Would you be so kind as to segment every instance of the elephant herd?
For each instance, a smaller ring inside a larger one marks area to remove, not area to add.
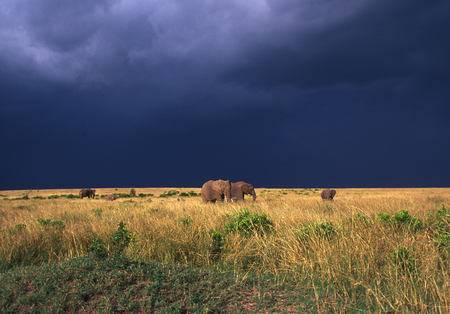
[[[256,194],[253,186],[245,182],[241,181],[233,183],[228,180],[210,180],[203,184],[201,191],[201,195],[204,203],[212,202],[210,203],[220,202],[224,202],[225,198],[227,202],[244,201],[244,195],[253,195],[253,201],[257,200],[256,199]],[[328,200],[332,201],[336,194],[336,190],[328,189],[322,190],[321,196],[322,200],[326,201]]]
[[[257,200],[256,199],[256,194],[253,186],[252,185],[242,181],[236,182],[231,182],[228,180],[210,180],[203,184],[201,189],[201,193],[202,199],[204,203],[210,202],[213,203],[218,202],[222,202],[226,199],[228,202],[239,201],[243,201],[245,194],[253,196],[253,201]]]
[[[231,182],[228,180],[210,180],[203,184],[201,191],[201,195],[203,203],[213,203],[218,202],[222,203],[225,199],[228,202],[244,201],[244,195],[253,195],[253,203],[256,199],[256,195],[254,187],[250,184],[242,181],[236,182]],[[323,200],[333,200],[336,194],[336,190],[326,189],[322,191],[321,196]],[[95,198],[95,190],[89,188],[80,190],[79,194],[81,199],[84,197]],[[118,197],[114,194],[109,194],[104,199],[113,201]]]

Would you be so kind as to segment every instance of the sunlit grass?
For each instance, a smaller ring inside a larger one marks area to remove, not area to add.
[[[291,276],[313,284],[315,280],[325,283],[341,298],[365,297],[378,304],[390,304],[391,308],[401,308],[407,305],[416,311],[442,311],[447,308],[450,297],[448,248],[438,249],[433,241],[436,231],[432,227],[432,214],[444,205],[449,209],[450,189],[339,189],[334,202],[323,202],[320,197],[320,190],[310,189],[281,190],[277,189],[257,189],[257,202],[251,202],[211,205],[202,203],[200,197],[157,197],[174,188],[136,189],[136,193],[152,193],[152,197],[121,198],[113,202],[100,199],[47,199],[49,195],[68,194],[78,195],[78,190],[14,191],[0,192],[7,200],[0,200],[0,265],[4,268],[66,260],[88,254],[89,248],[96,238],[104,244],[108,252],[112,254],[111,236],[123,221],[136,239],[125,251],[125,255],[136,260],[213,267],[224,271],[265,273],[280,276]],[[248,208],[249,212],[269,217],[273,224],[269,229],[244,235],[238,232],[226,233],[227,214],[237,213],[243,208]],[[391,215],[404,210],[422,222],[425,226],[417,232],[387,224],[376,218],[381,212]],[[319,223],[331,223],[333,230],[328,237],[312,231],[307,237],[302,237],[303,227]],[[412,262],[399,262],[392,254],[403,247]],[[97,194],[130,193],[129,189],[97,189]],[[222,246],[214,251],[213,231],[225,239]],[[38,224],[39,219],[62,222],[65,226]],[[176,189],[199,193],[200,189]],[[29,200],[16,199],[28,194]],[[31,199],[35,196],[41,196],[46,199]],[[441,307],[432,309],[433,304]]]

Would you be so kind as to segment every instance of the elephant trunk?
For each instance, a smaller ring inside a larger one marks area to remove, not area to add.
[[[255,202],[256,198],[256,193],[254,189],[252,190],[253,202]]]

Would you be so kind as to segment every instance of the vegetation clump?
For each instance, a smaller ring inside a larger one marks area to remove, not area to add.
[[[59,220],[52,221],[51,219],[43,219],[41,218],[37,220],[37,224],[44,226],[54,226],[61,229],[65,227],[65,225],[63,221],[59,221]]]
[[[336,233],[336,225],[331,222],[323,222],[321,223],[313,223],[306,225],[300,230],[295,232],[296,236],[300,239],[304,240],[308,240],[313,236],[329,239],[330,238]]]
[[[253,213],[249,212],[248,208],[242,208],[237,212],[230,214],[225,214],[224,217],[225,221],[227,221],[224,228],[226,233],[232,233],[236,232],[244,236],[248,236],[255,232],[261,234],[268,232],[273,227],[273,223],[270,219],[265,213],[261,214]]]
[[[170,197],[171,196],[175,196],[179,194],[180,194],[180,192],[175,190],[171,190],[167,192],[165,192],[159,195],[160,198]]]
[[[384,213],[379,213],[377,217],[380,220],[397,228],[405,228],[411,231],[416,232],[422,230],[424,226],[421,220],[415,217],[410,215],[407,210],[403,210],[391,215]]]

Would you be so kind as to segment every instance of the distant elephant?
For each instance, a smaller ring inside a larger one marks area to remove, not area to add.
[[[336,191],[334,190],[326,189],[322,191],[321,196],[323,200],[333,200],[334,196],[336,195]]]
[[[204,183],[201,189],[201,194],[203,202],[205,203],[209,202],[214,203],[217,201],[222,203],[226,196],[227,202],[231,201],[231,183],[228,179],[227,181],[221,180],[211,180],[205,183]]]
[[[231,193],[232,199],[236,199],[238,201],[244,201],[244,196],[245,194],[249,195],[253,195],[253,203],[256,199],[256,194],[253,186],[252,185],[242,181],[240,181],[235,183],[231,183]]]
[[[113,194],[110,194],[106,196],[105,199],[106,200],[113,201],[117,199],[118,198],[117,195]]]
[[[83,199],[83,197],[94,198],[95,198],[95,194],[96,190],[90,189],[91,188],[87,189],[84,189],[80,190],[79,194],[81,199]]]

